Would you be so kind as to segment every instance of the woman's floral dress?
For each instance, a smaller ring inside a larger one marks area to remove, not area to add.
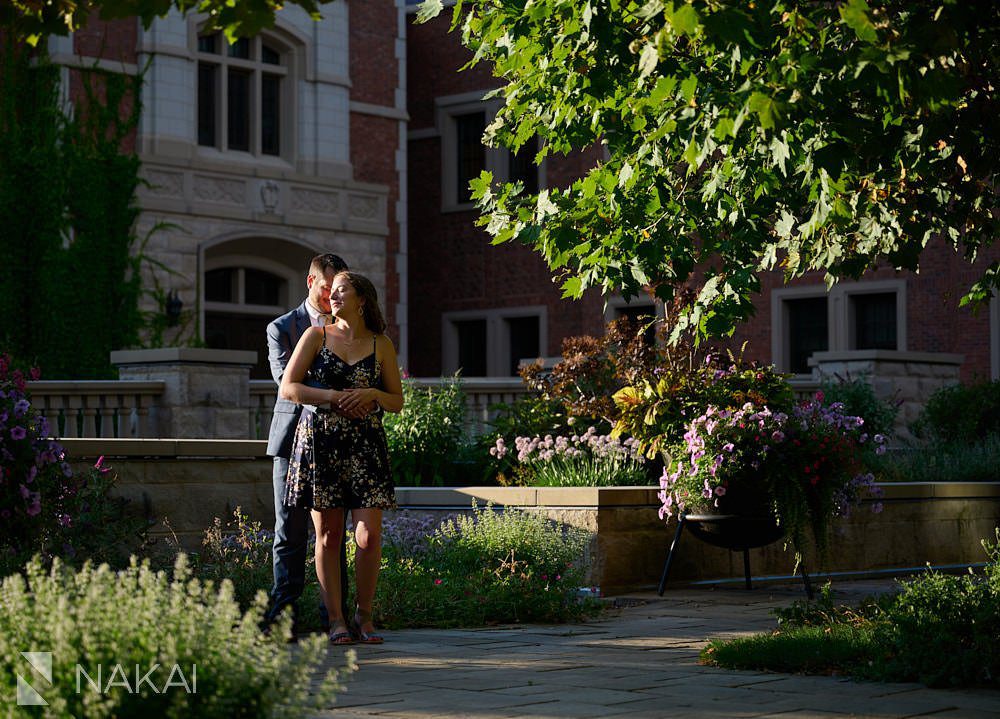
[[[287,506],[315,509],[344,508],[370,508],[389,509],[395,507],[394,490],[381,411],[372,412],[360,419],[347,418],[326,408],[318,408],[314,413],[304,408],[295,432],[286,483],[284,502]],[[341,390],[351,388],[379,387],[381,383],[381,368],[374,349],[370,355],[351,365],[329,350],[325,341],[306,377],[307,384]]]

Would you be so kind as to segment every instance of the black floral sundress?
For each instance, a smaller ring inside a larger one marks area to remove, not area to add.
[[[360,419],[347,418],[327,408],[319,408],[314,412],[303,410],[295,431],[286,482],[284,502],[287,506],[314,509],[345,508],[369,508],[390,509],[395,507],[394,490],[381,411],[374,411]],[[351,388],[381,387],[381,366],[377,360],[374,344],[372,354],[353,364],[348,363],[326,347],[324,330],[324,343],[306,377],[307,383],[339,390]]]

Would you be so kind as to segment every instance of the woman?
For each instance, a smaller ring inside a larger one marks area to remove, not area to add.
[[[316,532],[316,567],[324,602],[330,618],[330,641],[337,644],[381,643],[384,639],[374,632],[372,608],[381,557],[382,510],[394,507],[394,491],[380,411],[361,413],[362,408],[373,404],[388,412],[399,412],[403,405],[402,387],[394,345],[383,333],[386,326],[372,282],[357,273],[345,271],[334,276],[330,298],[335,324],[311,328],[302,335],[285,370],[279,390],[281,397],[300,404],[316,405],[316,412],[304,411],[295,432],[286,485],[285,505],[310,508]],[[342,611],[339,553],[344,534],[345,510],[350,510],[355,528],[357,605],[350,624]]]

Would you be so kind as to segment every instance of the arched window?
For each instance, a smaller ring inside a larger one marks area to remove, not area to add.
[[[230,45],[221,33],[199,34],[197,48],[198,72],[198,144],[224,151],[239,151],[255,155],[288,156],[290,148],[291,109],[294,105],[289,74],[293,61],[292,47],[277,38],[263,34],[253,38],[243,38]]]

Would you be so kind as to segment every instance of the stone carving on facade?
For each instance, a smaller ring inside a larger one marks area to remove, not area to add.
[[[183,197],[183,173],[167,172],[155,170],[148,170],[145,174],[145,179],[149,184],[146,189],[149,194],[167,197]]]
[[[339,195],[334,192],[327,192],[295,187],[291,200],[291,208],[296,211],[320,214],[337,214],[339,210]]]
[[[194,179],[194,198],[207,201],[242,205],[246,203],[246,182],[239,180],[201,176],[196,175]]]
[[[377,197],[372,196],[354,195],[350,195],[348,211],[350,217],[365,220],[374,220],[378,218],[379,214],[379,201]]]
[[[280,197],[280,186],[274,180],[265,180],[260,184],[259,191],[261,200],[266,214],[274,214],[278,205]]]

